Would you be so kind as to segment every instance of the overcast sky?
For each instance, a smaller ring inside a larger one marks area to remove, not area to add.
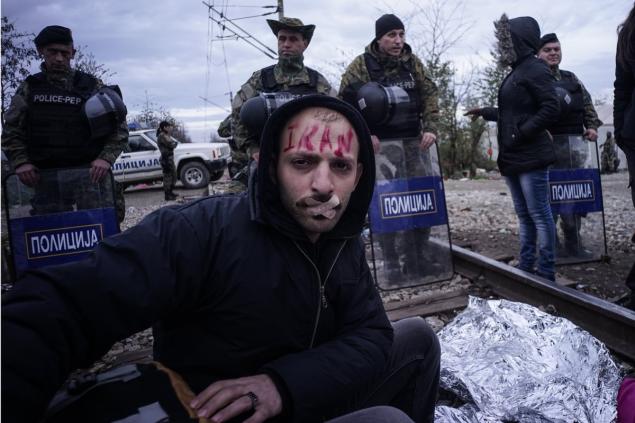
[[[83,47],[115,74],[108,82],[120,84],[130,112],[134,113],[146,102],[146,95],[152,103],[163,106],[184,122],[194,141],[204,141],[226,115],[230,105],[229,92],[235,93],[254,71],[275,62],[243,41],[231,39],[219,40],[222,30],[208,18],[208,8],[199,0],[6,0],[2,3],[2,14],[15,23],[18,31],[37,33],[45,26],[53,24],[71,27],[76,44]],[[561,67],[575,72],[593,96],[606,96],[612,93],[617,25],[624,20],[633,4],[630,0],[465,0],[452,16],[469,30],[448,53],[447,58],[454,61],[462,73],[487,61],[489,48],[494,40],[492,22],[505,12],[511,17],[530,15],[537,19],[543,32],[557,32],[563,46],[563,62]],[[285,15],[317,25],[313,41],[305,53],[305,63],[321,71],[337,86],[342,65],[361,52],[374,36],[374,21],[383,13],[394,13],[406,20],[415,10],[414,4],[425,7],[431,1],[335,0],[284,0]],[[273,10],[276,0],[250,0],[216,1],[206,1],[231,18],[259,15]],[[276,51],[275,38],[266,23],[265,18],[277,18],[277,14],[239,20],[235,22]],[[414,36],[425,32],[419,20],[413,19],[406,24],[407,43],[415,44],[422,41]],[[442,1],[448,15],[456,0]],[[199,97],[204,97],[224,108],[206,102]]]

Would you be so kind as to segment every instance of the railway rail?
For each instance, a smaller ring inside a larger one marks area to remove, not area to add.
[[[635,312],[568,287],[555,284],[537,276],[526,273],[508,265],[460,247],[452,245],[455,268],[457,273],[471,280],[482,279],[497,295],[509,300],[518,301],[546,309],[550,313],[566,318],[587,331],[606,344],[608,348],[630,360],[635,362]],[[393,320],[416,315],[428,315],[436,313],[445,305],[449,308],[461,308],[467,304],[467,294],[463,292],[454,295],[447,293],[437,296],[430,296],[394,304],[389,303],[386,308],[389,316]]]

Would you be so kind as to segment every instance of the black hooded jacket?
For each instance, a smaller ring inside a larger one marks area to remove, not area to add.
[[[554,79],[547,65],[535,56],[540,43],[540,30],[536,21],[530,17],[520,17],[509,20],[504,16],[497,24],[500,52],[512,66],[512,70],[506,77],[498,91],[498,108],[483,108],[483,118],[498,122],[498,167],[503,175],[514,175],[545,168],[554,163],[556,159],[552,141],[547,129],[559,119],[560,108],[554,87]]]
[[[270,118],[264,130],[257,178],[247,194],[210,197],[190,204],[157,211],[126,232],[103,241],[89,260],[31,272],[2,298],[2,421],[35,421],[67,375],[74,368],[86,366],[106,352],[114,342],[154,324],[155,359],[180,373],[197,393],[216,380],[269,373],[283,395],[284,413],[289,421],[308,422],[326,419],[382,373],[392,341],[392,330],[372,279],[359,236],[372,194],[375,168],[370,136],[363,120],[351,107],[329,96],[310,96],[284,105]],[[282,206],[270,167],[282,124],[305,104],[329,107],[343,112],[352,122],[360,139],[360,160],[365,169],[348,207],[336,227],[313,244]]]

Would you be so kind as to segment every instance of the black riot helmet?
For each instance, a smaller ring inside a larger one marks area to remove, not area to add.
[[[411,112],[411,100],[407,92],[402,88],[396,85],[392,86],[385,86],[377,82],[372,81],[365,84],[357,91],[357,106],[367,123],[371,129],[384,126],[414,126],[414,135],[418,134],[418,114]]]
[[[248,99],[241,108],[240,113],[240,121],[248,127],[252,132],[260,133],[264,127],[267,120],[275,110],[284,104],[298,97],[287,92],[277,92],[273,93],[262,93],[255,97]]]
[[[105,86],[101,88],[86,101],[83,107],[85,115],[89,124],[91,135],[91,139],[97,139],[115,133],[119,125],[126,120],[127,110],[125,104],[124,105],[118,86],[109,87]]]

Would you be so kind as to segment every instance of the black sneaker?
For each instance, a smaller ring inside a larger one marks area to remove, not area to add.
[[[172,193],[166,193],[164,199],[165,197],[165,201],[172,201],[177,199],[179,197],[176,194]]]

